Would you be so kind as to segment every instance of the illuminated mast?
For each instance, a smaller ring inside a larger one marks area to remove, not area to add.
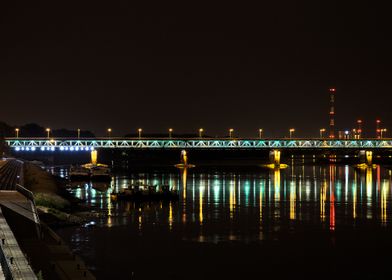
[[[379,139],[381,138],[381,131],[380,126],[381,120],[377,119],[376,122],[376,138]]]
[[[360,139],[362,135],[362,120],[358,119],[360,120],[357,120],[358,129],[357,130],[357,139]]]
[[[331,88],[329,89],[330,95],[330,110],[329,114],[330,122],[330,127],[329,138],[335,138],[335,93],[336,89],[335,88]]]

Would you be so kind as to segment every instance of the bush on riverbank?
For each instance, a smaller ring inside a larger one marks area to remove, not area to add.
[[[47,193],[35,193],[34,196],[36,205],[39,206],[43,206],[60,210],[64,210],[70,206],[69,202],[63,198],[55,194]]]

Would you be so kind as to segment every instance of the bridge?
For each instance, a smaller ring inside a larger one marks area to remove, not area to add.
[[[82,138],[6,138],[5,141],[8,146],[16,151],[80,151],[90,151],[103,148],[106,149],[228,149],[311,149],[357,149],[361,150],[392,149],[392,139],[289,139],[255,139],[233,138],[163,138],[156,139],[152,138],[92,138],[88,139]]]

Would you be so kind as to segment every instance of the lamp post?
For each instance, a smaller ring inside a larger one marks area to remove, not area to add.
[[[387,132],[387,129],[385,128],[380,130],[380,136],[382,140],[383,137],[383,133]]]
[[[231,128],[229,130],[229,138],[233,138],[233,134],[234,130],[235,129]]]
[[[51,129],[50,128],[46,128],[47,136],[47,138],[50,138],[50,133]]]
[[[15,134],[16,138],[19,138],[19,133],[20,129],[19,128],[15,128]]]
[[[77,132],[77,136],[79,140],[80,137],[80,133],[81,131],[78,127]]]
[[[259,131],[259,139],[262,139],[263,135],[263,129],[260,128]]]
[[[138,138],[140,139],[141,138],[142,128],[139,128],[138,131]]]
[[[290,138],[292,138],[293,134],[295,131],[294,127],[293,129],[292,127],[290,130],[289,128]]]
[[[172,128],[169,128],[168,132],[169,130],[169,138],[172,138],[172,134],[173,130]]]
[[[204,131],[204,130],[205,129],[201,128],[199,130],[199,136],[201,139]]]
[[[320,138],[323,138],[324,134],[324,133],[326,130],[327,129],[324,128],[320,129]]]
[[[112,129],[110,128],[107,129],[107,134],[110,139],[111,135]]]

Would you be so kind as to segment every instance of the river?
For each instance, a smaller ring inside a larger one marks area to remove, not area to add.
[[[98,279],[250,279],[266,277],[277,279],[292,277],[306,279],[344,278],[349,279],[382,279],[388,276],[392,244],[391,171],[380,166],[360,170],[348,165],[298,165],[279,170],[238,169],[222,170],[217,169],[159,170],[142,169],[114,174],[111,183],[74,183],[68,190],[101,215],[83,226],[63,228],[57,231],[77,254],[81,256]],[[124,201],[112,202],[109,193],[140,181],[152,185],[169,184],[171,188],[179,189],[180,201],[172,202],[137,203]],[[66,178],[68,169],[61,169],[59,174]]]

